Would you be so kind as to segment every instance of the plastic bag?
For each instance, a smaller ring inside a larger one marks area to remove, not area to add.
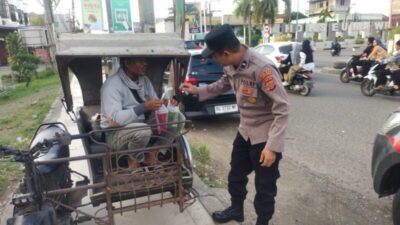
[[[168,101],[172,99],[173,93],[173,88],[167,85],[166,85],[163,87],[164,91],[161,97],[161,100],[168,100]]]
[[[167,107],[163,104],[162,105],[159,109],[155,111],[155,114],[157,126],[157,131],[158,135],[161,135],[167,132],[167,124],[165,123],[168,123],[168,111]]]

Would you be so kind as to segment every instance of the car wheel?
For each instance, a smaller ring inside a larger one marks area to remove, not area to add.
[[[347,63],[345,62],[336,62],[333,64],[333,68],[338,69],[342,69],[346,67],[347,65]]]
[[[374,81],[370,79],[364,79],[361,84],[361,91],[364,96],[366,96],[370,97],[374,95],[375,94],[374,85]]]
[[[341,82],[345,83],[349,83],[350,82],[350,78],[346,70],[343,70],[340,74],[340,78]]]
[[[400,225],[400,188],[395,195],[393,200],[392,209],[393,224],[396,225]]]

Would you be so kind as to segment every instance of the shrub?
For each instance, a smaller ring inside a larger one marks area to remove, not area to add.
[[[337,39],[338,42],[343,42],[345,40],[344,37],[340,36],[338,36]]]
[[[394,39],[394,35],[399,34],[400,34],[400,27],[395,27],[397,28],[394,28],[390,30],[388,36],[388,40],[392,40]]]
[[[290,34],[284,34],[276,36],[274,40],[277,42],[279,42],[292,41],[292,35]]]
[[[315,32],[313,35],[313,40],[314,42],[318,42],[319,40],[319,33]]]
[[[362,35],[358,35],[355,41],[355,44],[364,44],[364,39],[360,36]]]
[[[6,47],[8,52],[9,60],[11,65],[11,69],[16,72],[16,76],[17,82],[26,82],[26,86],[28,86],[31,80],[32,75],[36,74],[36,70],[38,66],[39,60],[40,59],[30,54],[27,48],[22,41],[21,37],[17,32],[13,32],[6,36]]]
[[[50,77],[55,75],[56,74],[52,68],[51,67],[47,67],[46,69],[37,73],[36,78],[41,79],[49,78]]]

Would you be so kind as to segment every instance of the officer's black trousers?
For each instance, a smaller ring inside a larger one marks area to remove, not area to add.
[[[228,189],[231,196],[232,206],[242,207],[247,194],[246,185],[248,181],[247,176],[253,171],[255,171],[255,181],[256,195],[254,201],[254,206],[258,217],[258,221],[266,225],[271,218],[274,212],[275,198],[277,191],[276,181],[280,177],[279,168],[279,161],[282,157],[281,153],[276,153],[276,162],[270,167],[262,167],[259,161],[261,153],[265,146],[265,143],[251,145],[250,140],[244,140],[239,131],[233,144],[233,149],[231,159],[231,170],[228,177]]]

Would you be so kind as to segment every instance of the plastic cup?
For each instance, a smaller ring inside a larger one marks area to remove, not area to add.
[[[173,112],[169,111],[168,114],[168,121],[171,122],[177,122],[177,117],[178,113],[177,112]],[[176,128],[177,126],[177,124],[173,123],[175,124],[169,124],[168,128]]]
[[[162,134],[166,133],[167,129],[167,124],[166,124],[168,120],[168,112],[160,111],[156,111],[156,115],[157,129],[158,135],[162,135]]]

